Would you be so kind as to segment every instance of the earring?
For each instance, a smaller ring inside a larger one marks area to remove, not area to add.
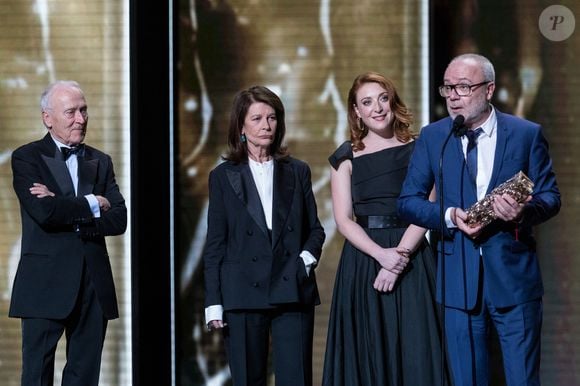
[[[243,132],[240,136],[240,139],[242,143],[245,143],[247,140],[246,136]]]
[[[358,124],[359,131],[364,132],[365,130],[365,126],[361,117],[359,117]]]

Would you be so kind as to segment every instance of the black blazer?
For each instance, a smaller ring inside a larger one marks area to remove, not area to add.
[[[317,208],[311,185],[311,173],[307,163],[289,157],[274,161],[272,232],[271,240],[255,183],[247,163],[236,164],[227,160],[210,173],[209,184],[208,233],[203,255],[205,282],[205,306],[223,304],[224,310],[269,308],[282,304],[320,304],[314,269],[307,276],[303,260],[300,256],[301,251],[308,250],[318,261],[320,257],[325,234],[317,215]]]
[[[104,236],[123,234],[127,224],[127,209],[115,179],[111,156],[86,145],[84,155],[78,157],[79,167],[78,197],[74,196],[74,188],[66,165],[51,136],[47,134],[43,139],[23,146],[14,151],[12,157],[13,185],[21,207],[22,229],[21,256],[14,283],[9,313],[10,317],[30,317],[60,319],[65,318],[72,310],[80,287],[84,261],[91,279],[105,317],[111,319],[118,317],[118,308],[110,263]],[[83,195],[92,194],[105,196],[111,204],[111,210],[101,213],[101,218],[93,218],[88,202]],[[55,193],[54,197],[37,198],[28,191],[34,182],[42,183]]]

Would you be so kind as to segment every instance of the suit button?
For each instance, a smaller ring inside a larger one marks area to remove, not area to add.
[[[287,228],[288,231],[291,232],[294,230],[292,226],[289,225]]]
[[[252,286],[256,288],[259,287],[259,283],[258,282],[254,282],[253,281]]]
[[[253,232],[250,228],[250,230],[247,230],[247,234],[251,236],[252,234],[253,236]]]
[[[257,261],[257,257],[252,257],[252,261],[255,262]]]
[[[288,281],[289,280],[287,276],[283,276],[283,280],[286,281]]]

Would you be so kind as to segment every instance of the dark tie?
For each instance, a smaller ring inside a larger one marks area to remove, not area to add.
[[[65,147],[60,147],[60,150],[63,156],[63,160],[67,160],[71,155],[76,154],[82,156],[84,153],[84,144],[80,144],[80,145],[73,147],[69,148]]]
[[[479,136],[483,131],[481,127],[474,130],[469,130],[465,133],[468,139],[468,143],[466,153],[468,171],[472,177],[473,181],[477,182],[476,181],[477,175],[477,140]]]

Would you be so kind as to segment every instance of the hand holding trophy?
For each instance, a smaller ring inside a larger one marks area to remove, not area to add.
[[[521,171],[511,178],[495,188],[481,200],[477,202],[466,210],[467,216],[467,224],[473,226],[477,224],[485,226],[491,222],[496,218],[493,208],[493,196],[506,193],[513,197],[518,203],[522,203],[533,191],[534,183]]]

